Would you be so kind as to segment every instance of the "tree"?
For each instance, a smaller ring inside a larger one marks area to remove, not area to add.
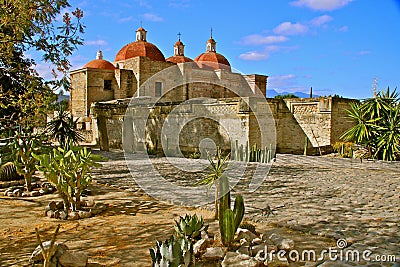
[[[341,139],[363,145],[367,148],[371,157],[391,161],[399,158],[400,144],[400,103],[399,96],[395,89],[392,93],[389,88],[385,91],[382,91],[377,94],[376,97],[368,99],[360,103],[352,103],[348,112],[348,116],[355,122],[355,126],[346,131],[341,137]]]
[[[84,26],[80,23],[84,13],[78,9],[70,13],[63,13],[62,20],[58,19],[65,8],[71,7],[67,0],[5,0],[0,2],[0,120],[4,129],[13,125],[32,123],[37,116],[45,110],[49,103],[53,102],[56,98],[51,90],[62,85],[68,88],[68,83],[65,75],[70,67],[68,59],[77,46],[82,44],[83,40],[80,36],[84,30]],[[26,58],[26,54],[31,52],[42,55],[44,61],[54,66],[53,73],[59,72],[64,74],[62,78],[51,81],[45,81],[34,69],[36,61]]]

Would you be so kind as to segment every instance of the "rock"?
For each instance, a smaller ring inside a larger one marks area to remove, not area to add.
[[[39,193],[39,194],[43,195],[48,193],[48,189],[46,188],[42,188],[38,191]]]
[[[268,238],[279,248],[279,249],[289,251],[287,250],[292,250],[294,247],[294,241],[290,239],[286,239],[274,233]]]
[[[211,248],[207,248],[205,253],[203,254],[202,258],[208,260],[215,260],[224,258],[225,254],[225,249],[224,249],[220,247],[209,247]]]
[[[32,263],[38,263],[44,261],[43,256],[41,250],[41,246],[40,248],[39,244],[33,252],[29,260]],[[68,249],[68,248],[65,244],[56,242],[54,244],[55,248],[55,252],[53,256],[53,258],[59,259]],[[43,246],[45,251],[47,251],[50,247],[50,242],[52,241],[47,241],[42,243]]]
[[[40,194],[39,191],[35,191],[37,190],[30,192],[30,196],[32,197],[36,197],[41,195]]]
[[[22,194],[22,190],[20,189],[15,189],[13,192],[13,193],[16,197],[20,197]]]
[[[242,266],[250,267],[265,266],[260,262],[259,262],[253,258],[252,258],[247,255],[240,254],[235,252],[228,252],[225,257],[221,264],[222,267],[228,267],[226,266],[233,267],[244,267]]]
[[[68,217],[68,213],[66,211],[62,210],[60,212],[60,219],[62,220],[66,220]]]
[[[62,201],[57,201],[56,204],[56,208],[60,210],[64,209],[64,202]]]
[[[61,211],[57,210],[55,211],[54,212],[54,218],[56,219],[60,219],[60,212]]]
[[[54,211],[56,211],[58,209],[57,206],[56,202],[55,201],[51,201],[48,205],[48,209]]]
[[[205,239],[201,239],[197,241],[193,246],[193,251],[195,255],[197,255],[201,252],[200,251],[204,250],[207,246],[209,242],[207,242],[209,241]]]
[[[13,192],[9,191],[8,193],[7,191],[7,196],[10,197],[15,197],[15,194]]]
[[[266,244],[257,244],[259,245],[255,245],[251,247],[250,251],[250,253],[251,251],[250,256],[254,256],[253,257],[259,254],[261,255],[258,256],[268,253],[267,252],[267,248]],[[262,252],[264,252],[260,254],[260,250]]]
[[[59,263],[64,267],[84,267],[87,265],[88,261],[88,257],[86,253],[80,251],[76,252],[73,252],[67,251],[59,258]]]
[[[79,218],[79,213],[74,211],[73,211],[69,213],[68,218],[71,220],[78,220]]]
[[[54,218],[55,216],[55,211],[49,210],[46,212],[46,216],[50,218]]]
[[[30,195],[26,192],[24,192],[20,195],[23,197],[26,197]]]
[[[255,234],[246,229],[238,228],[237,233],[237,240],[246,239],[249,243],[253,242],[251,241],[257,238],[257,236]]]
[[[92,213],[89,211],[85,211],[79,210],[81,211],[78,211],[79,218],[84,219],[84,218],[88,218],[92,217]]]
[[[250,255],[250,246],[246,245],[243,245],[239,247],[236,251],[237,253],[241,254]]]
[[[95,204],[90,210],[90,211],[93,215],[97,215],[105,211],[107,208],[104,204],[96,203]]]
[[[260,238],[256,238],[252,240],[252,244],[259,245],[257,244],[262,244],[263,242],[264,241]]]

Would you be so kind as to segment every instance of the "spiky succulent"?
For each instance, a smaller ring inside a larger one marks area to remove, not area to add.
[[[201,232],[202,230],[207,231],[209,225],[205,226],[204,225],[204,221],[202,217],[198,218],[197,214],[191,215],[186,214],[185,217],[180,216],[179,222],[175,221],[176,225],[175,226],[176,236],[179,237],[185,237],[191,240],[199,238],[201,236]]]
[[[191,241],[183,237],[178,238],[174,236],[170,237],[172,238],[166,240],[165,242],[159,241],[156,242],[156,246],[150,250],[150,254],[152,261],[152,267],[162,267],[166,266],[171,267],[182,267],[193,266],[194,262],[193,250]]]

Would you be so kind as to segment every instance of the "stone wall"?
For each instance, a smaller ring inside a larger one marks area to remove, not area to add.
[[[250,145],[256,144],[260,147],[276,144],[276,151],[282,153],[303,154],[304,147],[307,141],[307,154],[316,154],[329,152],[331,146],[343,132],[352,126],[352,122],[345,118],[345,110],[353,100],[335,98],[299,99],[267,99],[267,102],[254,98],[199,99],[183,102],[153,102],[157,99],[146,97],[135,99],[131,104],[129,99],[104,103],[98,103],[93,106],[93,113],[97,120],[101,148],[106,150],[110,147],[122,148],[123,138],[127,138],[124,149],[128,151],[142,151],[146,149],[162,155],[162,147],[172,153],[179,147],[182,152],[187,153],[198,151],[202,140],[209,138],[225,150],[231,150],[236,140],[244,145],[249,141]],[[127,109],[129,115],[124,118]],[[124,129],[125,135],[121,135]]]

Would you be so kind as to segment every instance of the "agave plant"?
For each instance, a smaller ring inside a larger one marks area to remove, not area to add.
[[[172,236],[171,238],[166,240],[165,242],[157,241],[155,247],[150,250],[150,254],[152,261],[152,267],[183,267],[194,266],[195,262],[194,261],[193,249],[191,241],[184,237],[178,238]]]
[[[180,216],[180,218],[179,222],[175,221],[176,225],[174,226],[177,237],[184,237],[190,240],[194,240],[201,236],[201,231],[207,231],[209,225],[205,226],[204,225],[204,221],[202,217],[198,218],[198,217],[195,213],[193,216],[186,214],[184,218]]]

